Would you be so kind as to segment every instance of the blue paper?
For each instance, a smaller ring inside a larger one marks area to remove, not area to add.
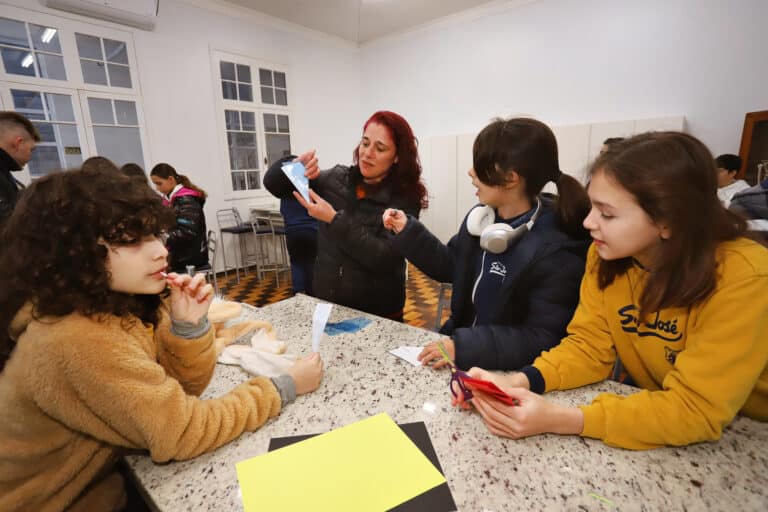
[[[287,162],[282,165],[281,168],[284,173],[290,180],[294,186],[308,203],[310,203],[308,178],[304,174],[306,170],[303,164],[297,160],[293,162]]]
[[[357,317],[355,318],[334,323],[329,322],[327,323],[324,331],[326,335],[333,336],[346,333],[353,333],[359,331],[371,323],[370,319],[362,317]]]

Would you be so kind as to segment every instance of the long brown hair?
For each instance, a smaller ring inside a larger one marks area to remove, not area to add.
[[[723,207],[717,197],[717,177],[712,155],[703,143],[688,134],[676,132],[651,132],[634,136],[611,146],[595,160],[590,169],[590,176],[600,173],[605,173],[631,194],[653,222],[666,224],[670,228],[671,238],[663,240],[655,261],[649,270],[639,306],[641,318],[666,307],[686,307],[704,300],[716,287],[716,249],[721,242],[738,238],[746,232],[746,222]],[[598,260],[598,284],[602,290],[612,283],[616,277],[625,273],[633,264],[631,257],[615,260]]]
[[[159,163],[152,168],[150,176],[156,176],[165,179],[172,177],[176,180],[176,182],[187,188],[195,191],[199,193],[204,200],[207,196],[206,192],[192,183],[186,175],[178,174],[174,167],[166,163]]]
[[[427,208],[428,204],[427,191],[425,186],[421,179],[422,169],[418,153],[418,142],[408,122],[397,113],[389,111],[377,111],[367,120],[363,127],[363,133],[370,123],[380,124],[386,128],[393,140],[396,150],[397,162],[393,164],[383,182],[391,183],[400,195],[411,199],[414,203],[418,203],[422,209]],[[353,160],[356,165],[359,160],[359,144],[353,152]]]
[[[556,215],[559,226],[566,233],[575,238],[587,238],[587,233],[582,224],[591,207],[589,198],[583,186],[572,176],[562,173],[559,167],[557,141],[551,129],[542,122],[528,118],[513,118],[506,120],[497,118],[484,128],[475,139],[473,147],[473,165],[478,179],[485,184],[491,186],[500,186],[506,183],[511,173],[515,172],[524,179],[526,195],[533,202],[546,183],[551,181],[556,184],[558,192]]]
[[[33,304],[33,317],[62,316],[75,312],[96,318],[102,314],[113,314],[129,322],[135,317],[146,323],[158,324],[159,295],[131,295],[112,291],[109,286],[111,277],[106,266],[108,248],[102,242],[114,245],[131,244],[146,236],[158,234],[175,224],[173,211],[163,205],[160,197],[146,185],[119,173],[91,169],[52,173],[33,182],[23,195],[0,234],[0,372],[16,344],[10,337],[9,327],[18,310],[26,303]]]

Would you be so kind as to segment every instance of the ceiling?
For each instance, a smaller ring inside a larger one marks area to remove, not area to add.
[[[372,40],[403,31],[467,10],[490,3],[498,3],[498,0],[225,0],[229,3],[244,7],[318,31],[336,36],[358,44],[363,44]]]

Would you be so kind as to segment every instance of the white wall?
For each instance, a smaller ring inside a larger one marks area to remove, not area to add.
[[[386,106],[403,114],[412,124],[419,138],[479,131],[492,117],[527,113],[554,125],[685,115],[688,131],[703,140],[714,153],[737,152],[745,113],[765,109],[768,104],[768,69],[765,52],[765,24],[768,19],[768,2],[761,0],[541,0],[499,11],[498,7],[483,17],[469,16],[462,22],[438,23],[425,29],[370,44],[362,49],[363,110]]]

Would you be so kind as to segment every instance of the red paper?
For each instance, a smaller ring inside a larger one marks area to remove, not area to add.
[[[460,380],[471,390],[483,392],[499,400],[508,405],[517,405],[516,400],[507,394],[492,382],[481,379],[478,379],[470,377],[465,377]]]

